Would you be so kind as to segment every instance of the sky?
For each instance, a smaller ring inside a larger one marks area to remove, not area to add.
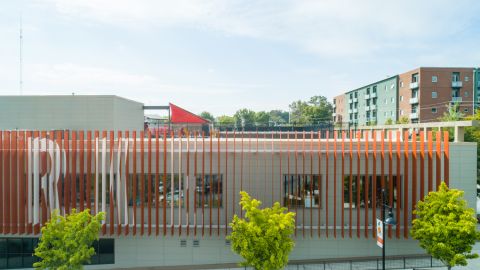
[[[300,0],[242,1],[214,0],[210,1],[112,0],[0,0],[0,95],[116,95],[142,102],[146,105],[166,105],[170,102],[196,113],[208,111],[216,116],[229,115],[242,108],[257,110],[288,109],[289,104],[297,100],[306,100],[315,95],[322,95],[331,100],[334,96],[369,83],[422,66],[442,66],[471,67],[480,66],[480,0],[434,1],[336,0],[306,1]],[[20,90],[20,20],[23,28],[23,86]]]

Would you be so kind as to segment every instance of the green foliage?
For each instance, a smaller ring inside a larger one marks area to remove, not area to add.
[[[294,242],[291,237],[294,230],[295,223],[294,218],[295,214],[291,212],[285,213],[286,209],[276,202],[272,208],[259,209],[261,202],[250,197],[246,192],[242,191],[240,204],[245,212],[245,219],[240,219],[236,214],[230,224],[232,228],[232,233],[228,237],[232,242],[232,250],[244,258],[245,261],[240,264],[243,266],[250,266],[257,270],[272,270],[281,269],[288,264],[288,255],[294,247]]]
[[[288,123],[289,117],[289,112],[280,110],[272,110],[269,112],[270,118],[270,119],[274,124],[275,125],[280,125]]]
[[[255,115],[256,115],[254,111],[244,108],[239,110],[234,114],[233,118],[235,119],[235,122],[238,127],[247,126],[253,126],[255,123]]]
[[[72,209],[71,213],[66,217],[60,216],[57,209],[53,212],[50,220],[41,230],[42,234],[38,246],[35,250],[35,255],[42,260],[33,264],[35,269],[56,269],[60,270],[77,269],[83,269],[83,264],[89,262],[91,257],[95,252],[92,243],[98,239],[98,235],[101,227],[101,222],[106,214],[102,212],[94,216],[89,213],[89,209],[77,213],[75,209]]]
[[[480,184],[480,128],[478,127],[466,127],[465,130],[464,136],[464,140],[467,142],[476,142],[477,144],[477,184]],[[469,120],[480,120],[480,110],[477,110],[475,114],[466,118]]]
[[[202,111],[204,112],[201,112],[199,116],[212,122],[214,122],[215,118],[214,117],[211,113],[207,111]]]
[[[224,115],[222,116],[220,116],[216,119],[218,124],[222,126],[228,126],[233,127],[235,124],[235,119],[233,117]]]
[[[385,125],[393,125],[394,122],[393,121],[391,118],[389,118],[385,121]]]
[[[260,126],[268,126],[270,120],[270,116],[267,112],[263,111],[260,111],[255,113],[255,125]]]
[[[408,124],[410,121],[408,117],[406,116],[402,116],[397,122],[397,124]]]
[[[444,113],[442,117],[439,118],[440,121],[458,121],[464,118],[465,115],[459,111],[459,103],[455,103],[452,105],[453,104],[449,104],[447,107],[447,112]]]
[[[322,96],[312,96],[308,102],[302,101],[295,101],[289,105],[291,112],[291,122],[294,124],[307,125],[316,124],[321,122],[330,121],[333,110],[332,104],[328,101],[326,97]]]
[[[468,208],[465,200],[463,200],[463,191],[448,188],[443,181],[438,191],[429,193],[424,199],[424,201],[419,201],[414,212],[418,216],[413,222],[411,234],[413,238],[419,240],[420,246],[435,258],[440,260],[449,267],[457,265],[467,265],[467,259],[477,258],[479,254],[471,253],[475,241],[480,239],[480,233],[476,231],[476,220],[474,217],[474,209]]]

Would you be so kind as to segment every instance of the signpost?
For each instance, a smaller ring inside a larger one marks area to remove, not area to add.
[[[383,222],[379,219],[378,218],[376,222],[377,232],[377,245],[381,248],[383,248],[384,241],[383,234]]]

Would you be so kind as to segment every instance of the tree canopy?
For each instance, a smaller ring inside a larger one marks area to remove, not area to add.
[[[199,116],[212,122],[214,122],[215,118],[214,117],[211,113],[207,111],[202,111],[204,112],[201,112]]]
[[[291,121],[293,124],[308,125],[316,124],[327,121],[331,121],[331,115],[333,111],[333,107],[326,97],[322,96],[312,96],[308,102],[299,100],[294,102],[289,105],[291,112]]]
[[[294,242],[291,237],[294,229],[294,213],[290,212],[286,212],[286,208],[282,207],[277,201],[272,208],[259,209],[261,202],[250,197],[246,192],[242,191],[240,204],[245,212],[245,218],[242,219],[235,215],[231,224],[232,232],[228,237],[232,242],[232,250],[244,258],[244,261],[240,264],[243,266],[250,266],[257,270],[272,270],[281,269],[288,264],[288,256],[294,246]]]
[[[93,242],[98,239],[98,235],[101,227],[101,222],[106,215],[102,212],[94,216],[89,213],[89,209],[77,213],[75,209],[72,209],[71,213],[65,217],[59,215],[58,210],[53,211],[50,219],[41,230],[42,234],[38,246],[35,250],[35,255],[42,260],[33,264],[34,269],[56,269],[60,270],[79,269],[83,269],[83,264],[89,262],[91,257],[95,252],[92,246]]]
[[[456,265],[467,266],[467,259],[477,258],[478,254],[472,253],[472,247],[475,243],[475,241],[480,239],[480,233],[476,231],[476,220],[474,217],[474,210],[467,207],[467,203],[463,198],[463,191],[455,189],[449,189],[443,181],[438,191],[429,193],[423,201],[419,201],[414,212],[417,216],[413,221],[411,232],[413,238],[419,240],[421,246],[433,257],[442,261],[449,269]]]
[[[222,126],[226,126],[233,127],[235,125],[235,121],[234,117],[224,115],[222,116],[218,116],[216,120],[218,124]]]

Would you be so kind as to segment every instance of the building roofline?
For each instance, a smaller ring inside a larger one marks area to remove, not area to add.
[[[399,75],[394,75],[392,76],[391,76],[381,80],[368,84],[346,92],[343,94],[347,94],[351,92],[357,91],[361,89],[365,88],[369,86],[374,86],[372,85],[378,84],[384,82],[388,80],[391,80],[393,78],[398,78]]]
[[[74,94],[76,95],[0,95],[0,98],[5,97],[22,98],[26,98],[45,97],[101,97],[116,98],[124,100],[131,102],[133,102],[144,105],[142,104],[144,103],[130,99],[116,95],[80,95]]]

